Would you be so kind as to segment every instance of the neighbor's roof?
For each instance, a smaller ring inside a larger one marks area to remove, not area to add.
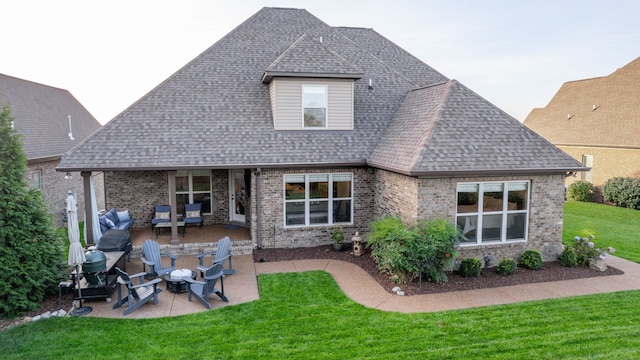
[[[515,120],[457,83],[451,81],[445,97],[432,94],[447,78],[371,29],[331,27],[302,9],[263,8],[127,109],[63,158],[59,170],[143,170],[194,169],[198,168],[348,166],[369,164],[416,175],[427,175],[432,172],[517,170],[555,172],[582,167],[579,163],[538,137]],[[332,76],[354,79],[354,130],[274,130],[267,82],[272,75],[316,77]],[[402,113],[419,112],[417,124],[411,124]],[[509,158],[515,154],[523,155],[518,146],[533,152],[527,156],[516,160]],[[411,144],[394,140],[402,136],[419,138]],[[460,132],[441,131],[457,121]],[[473,136],[473,143],[460,142],[461,134],[467,137]],[[412,160],[403,159],[404,154],[413,155]],[[545,159],[533,159],[536,155],[544,155]],[[428,157],[430,149],[437,152]],[[533,141],[522,145],[521,140]],[[475,162],[471,168],[466,165]]]
[[[564,83],[545,108],[534,109],[525,120],[524,124],[557,145],[620,147],[640,148],[640,57],[607,76]]]
[[[9,104],[14,121],[14,125],[18,133],[23,135],[23,139],[25,151],[30,161],[45,160],[59,157],[79,143],[85,138],[101,127],[100,123],[73,97],[69,91],[5,75],[0,73],[0,105]],[[71,132],[74,139],[69,138],[69,116],[71,116]]]

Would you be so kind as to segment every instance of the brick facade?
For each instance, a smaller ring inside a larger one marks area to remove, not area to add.
[[[591,171],[592,183],[597,186],[601,186],[608,180],[614,177],[640,177],[640,149],[620,148],[592,147],[566,146],[557,146],[562,150],[577,160],[581,162],[583,155],[593,155],[593,166]],[[581,173],[576,176],[567,178],[567,185],[574,181],[581,179]]]
[[[121,172],[110,171],[105,173],[106,201],[106,210],[115,207],[119,210],[128,209],[135,221],[134,227],[150,227],[155,205],[169,204],[168,177],[168,171],[143,171]],[[204,225],[224,223],[229,222],[229,195],[228,170],[212,170],[212,214],[203,214]]]
[[[41,189],[44,201],[48,204],[50,212],[53,216],[55,225],[61,227],[67,225],[63,221],[63,215],[66,210],[66,201],[68,191],[72,191],[76,199],[78,210],[79,221],[83,221],[84,207],[84,189],[83,180],[79,172],[71,172],[71,178],[65,179],[66,172],[58,172],[55,170],[59,163],[59,159],[50,161],[38,162],[30,162],[27,167],[26,182],[27,186],[34,187],[34,173],[40,173]],[[102,173],[93,173],[94,181],[98,206],[104,206],[104,182]]]

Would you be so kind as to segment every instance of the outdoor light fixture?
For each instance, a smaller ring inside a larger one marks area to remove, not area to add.
[[[72,177],[71,173],[69,172],[67,172],[64,177],[65,180],[71,179]]]

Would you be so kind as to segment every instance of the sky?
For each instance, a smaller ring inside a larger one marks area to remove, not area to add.
[[[101,123],[105,124],[213,44],[264,6],[303,8],[331,26],[365,27],[373,29],[449,78],[457,80],[522,122],[532,109],[545,106],[564,82],[608,75],[640,56],[640,1],[632,0],[383,0],[297,0],[118,0],[102,1],[72,0],[0,0],[0,73],[67,90]]]

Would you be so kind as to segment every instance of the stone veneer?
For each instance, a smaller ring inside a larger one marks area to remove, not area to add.
[[[476,257],[482,259],[488,255],[491,259],[490,266],[495,266],[500,259],[510,257],[517,259],[524,250],[537,249],[541,251],[545,261],[556,260],[562,249],[562,227],[564,199],[564,175],[556,175],[446,178],[414,178],[383,170],[376,170],[375,197],[376,218],[387,216],[396,216],[409,224],[415,224],[416,219],[444,218],[455,224],[456,206],[456,187],[458,182],[526,180],[531,180],[529,211],[529,225],[527,241],[485,245],[467,245],[460,248],[460,260],[466,257]]]

